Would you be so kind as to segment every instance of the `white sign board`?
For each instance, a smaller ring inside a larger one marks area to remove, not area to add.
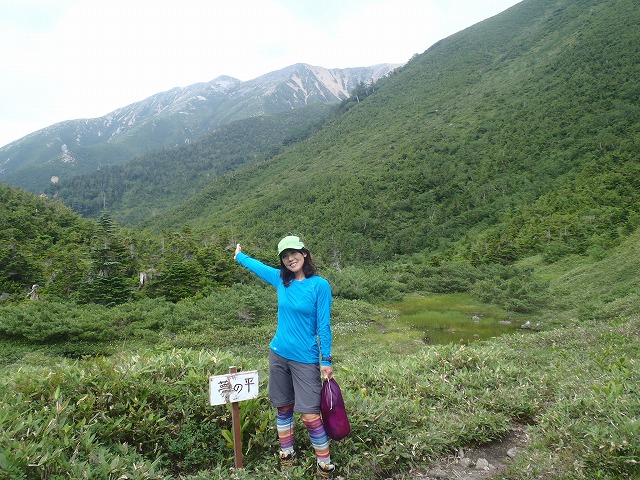
[[[250,399],[258,397],[258,371],[247,371],[215,376],[210,376],[210,405],[221,405]]]

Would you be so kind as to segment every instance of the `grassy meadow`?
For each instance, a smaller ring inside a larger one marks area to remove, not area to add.
[[[531,441],[500,479],[638,479],[640,456],[640,317],[637,313],[638,277],[631,274],[640,265],[637,234],[601,262],[587,257],[568,257],[563,264],[546,265],[536,258],[525,260],[548,283],[552,300],[542,310],[522,316],[463,295],[411,295],[402,302],[381,305],[336,297],[334,310],[335,373],[347,402],[353,432],[347,439],[333,443],[332,456],[345,479],[400,478],[414,466],[427,467],[430,462],[459,448],[503,438],[514,423],[526,424]],[[275,455],[278,448],[274,414],[267,400],[267,344],[273,328],[275,302],[269,289],[241,285],[225,294],[174,304],[141,306],[137,315],[113,308],[110,314],[121,316],[119,340],[89,338],[72,356],[58,342],[3,341],[2,379],[0,383],[0,477],[11,479],[258,479],[281,478]],[[244,469],[234,471],[230,408],[208,405],[208,375],[226,373],[231,365],[260,372],[259,398],[241,403]],[[473,323],[469,316],[480,315],[480,323],[529,319],[543,324],[540,331],[522,331],[512,325],[510,333],[483,340],[427,345],[410,316],[431,311],[443,322]],[[289,473],[289,478],[309,478],[315,462],[306,432],[298,418],[295,431],[302,462]],[[165,320],[163,324],[149,322],[142,312]],[[237,321],[239,311],[249,321]]]

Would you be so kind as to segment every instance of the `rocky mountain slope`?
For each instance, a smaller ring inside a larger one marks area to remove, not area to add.
[[[35,132],[0,148],[0,181],[17,185],[39,193],[51,182],[98,170],[101,166],[120,164],[151,150],[177,146],[194,141],[213,129],[236,120],[281,112],[317,103],[337,102],[349,97],[349,92],[361,83],[370,83],[385,75],[398,65],[385,64],[368,67],[340,69],[329,69],[303,64],[296,64],[245,82],[224,75],[206,83],[200,83],[159,93],[141,101],[116,110],[100,118],[63,121]]]

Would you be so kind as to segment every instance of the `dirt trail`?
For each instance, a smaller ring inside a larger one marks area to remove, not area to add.
[[[429,469],[423,470],[416,470],[393,477],[386,480],[487,480],[495,477],[509,465],[513,459],[529,441],[526,431],[526,426],[517,424],[513,426],[509,433],[503,439],[473,448],[469,448],[459,451],[457,455],[443,458],[431,465]]]

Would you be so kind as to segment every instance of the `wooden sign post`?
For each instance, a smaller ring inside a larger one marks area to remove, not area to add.
[[[210,405],[219,405],[231,403],[232,409],[232,419],[235,463],[235,467],[238,469],[243,469],[242,450],[241,425],[238,402],[257,397],[258,393],[258,371],[237,372],[237,367],[233,366],[229,368],[229,375],[210,376]]]

